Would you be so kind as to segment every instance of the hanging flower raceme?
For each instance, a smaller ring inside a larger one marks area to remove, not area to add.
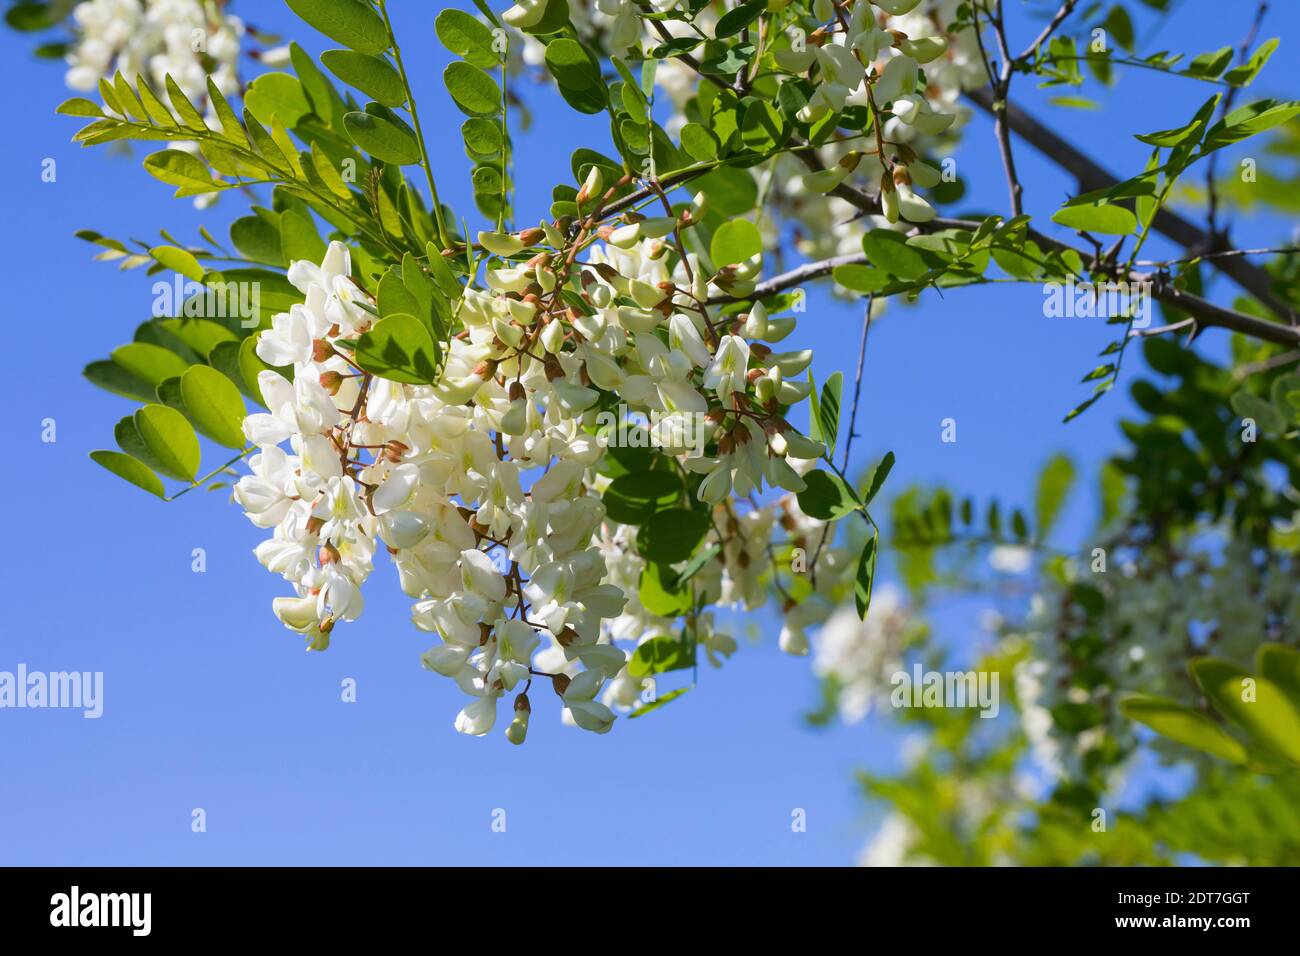
[[[358,364],[357,343],[380,321],[376,306],[354,281],[347,247],[333,242],[321,263],[293,262],[287,273],[305,300],[275,318],[256,340],[258,357],[284,371],[263,371],[258,381],[268,411],[247,416],[243,431],[259,449],[233,493],[253,523],[273,533],[255,552],[294,592],[273,602],[276,615],[315,650],[327,648],[336,624],[359,617],[376,547],[387,547],[412,607],[414,625],[438,638],[421,661],[471,698],[454,720],[459,731],[479,736],[493,729],[502,697],[514,695],[507,738],[521,744],[530,725],[532,680],[552,682],[565,723],[603,734],[653,686],[635,651],[652,640],[699,647],[714,664],[735,651],[735,640],[717,629],[705,606],[759,607],[782,570],[773,543],[784,530],[783,552],[814,549],[827,526],[803,515],[791,494],[759,504],[765,490],[803,491],[803,474],[826,449],[793,429],[785,416],[809,395],[811,351],[774,352],[795,323],[754,304],[747,313],[718,314],[706,304],[752,282],[758,258],[719,266],[696,254],[668,254],[673,241],[693,221],[689,212],[653,220],[631,213],[594,229],[581,251],[551,223],[520,233],[480,233],[476,245],[490,258],[480,280],[464,288],[438,381],[418,386],[375,377]],[[627,490],[627,431],[641,434],[640,451],[670,517],[646,521],[644,493]],[[646,575],[679,575],[694,554],[688,590],[699,598],[679,607],[645,584]],[[848,577],[850,562],[828,547],[817,588],[828,595]],[[805,627],[823,621],[834,604],[823,600],[785,606]],[[582,188],[593,198],[605,190],[597,168]]]

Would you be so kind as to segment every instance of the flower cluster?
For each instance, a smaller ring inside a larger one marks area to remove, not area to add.
[[[880,181],[881,206],[887,221],[927,222],[935,216],[934,208],[912,191],[912,184],[933,188],[940,180],[939,171],[921,160],[907,143],[886,141],[884,111],[888,108],[895,133],[901,126],[923,135],[940,135],[952,125],[956,114],[935,111],[919,82],[922,66],[946,54],[949,39],[943,34],[913,38],[899,30],[885,30],[877,21],[877,8],[893,15],[910,13],[920,0],[876,0],[854,3],[848,16],[830,0],[814,0],[813,15],[822,25],[800,46],[777,50],[777,63],[794,74],[805,75],[815,88],[798,115],[803,122],[816,123],[853,105],[870,111],[876,144],[874,150],[850,149],[832,166],[805,175],[804,186],[812,192],[829,193],[855,171],[864,155],[874,155],[885,165]]]
[[[616,641],[636,645],[664,636],[700,650],[714,663],[736,648],[705,606],[759,606],[778,582],[774,541],[809,552],[834,531],[802,514],[791,495],[760,505],[763,489],[804,490],[803,474],[826,449],[792,427],[784,416],[809,394],[811,352],[772,349],[794,329],[795,319],[770,316],[757,302],[747,312],[713,315],[709,301],[752,292],[761,255],[718,268],[682,248],[681,237],[699,208],[651,219],[632,212],[600,225],[599,206],[613,195],[593,167],[577,201],[595,200],[597,210],[564,233],[552,222],[516,234],[480,233],[475,247],[487,261],[481,281],[463,289],[436,384],[408,385],[373,376],[357,365],[357,340],[380,320],[375,305],[352,277],[348,249],[334,242],[322,263],[294,262],[288,277],[305,297],[258,336],[257,355],[293,375],[264,370],[258,380],[268,412],[247,416],[244,434],[260,449],[234,493],[252,521],[274,533],[255,550],[260,561],[293,585],[295,594],[273,603],[282,622],[322,651],[337,622],[356,619],[363,605],[360,591],[381,542],[392,556],[416,626],[440,639],[422,658],[425,668],[452,679],[471,700],[456,717],[457,730],[479,736],[493,728],[502,696],[516,693],[507,738],[520,744],[528,731],[532,679],[546,678],[561,698],[564,721],[597,733],[609,730],[617,710],[634,707],[645,687]],[[673,476],[679,504],[707,515],[709,529],[696,550],[709,556],[692,572],[690,609],[665,618],[642,605],[637,588],[647,564],[639,552],[640,527],[610,519],[602,495],[610,486],[608,437],[596,426],[610,408],[648,418],[657,466]],[[853,561],[828,545],[803,603],[786,596],[785,650],[807,653],[802,629],[826,619]]]
[[[885,110],[890,101],[874,96],[880,111],[885,155],[833,140],[815,150],[824,171],[810,175],[804,160],[788,152],[776,156],[770,169],[758,166],[752,171],[782,219],[795,224],[794,243],[800,254],[817,259],[861,251],[858,234],[836,227],[859,216],[858,209],[828,191],[851,178],[874,185],[887,183],[885,215],[871,217],[873,227],[933,216],[928,203],[911,188],[938,184],[940,174],[927,159],[947,146],[967,113],[959,102],[962,91],[987,81],[973,29],[947,30],[956,21],[961,0],[926,0],[872,5],[868,0],[856,0],[843,6],[848,18],[842,23],[833,9],[821,4],[805,15],[803,3],[771,4],[772,14],[783,19],[768,32],[773,58],[789,79],[808,77],[817,89],[806,115],[824,117],[833,106],[869,108],[868,76],[881,76],[892,61],[899,59],[881,93],[898,84],[897,113]],[[664,33],[674,37],[696,36],[691,24],[708,34],[717,20],[709,6],[697,12],[691,20],[640,21],[639,30],[628,26],[632,5],[618,0],[589,4],[569,3],[570,18],[578,34],[595,49],[618,52],[630,45],[649,49],[664,42]],[[668,58],[659,62],[654,79],[670,110],[662,124],[673,135],[685,124],[689,104],[699,91],[700,76],[680,59]],[[542,67],[545,46],[525,32],[512,40],[510,50],[518,52],[511,68]]]
[[[817,676],[829,682],[840,717],[848,723],[856,723],[877,707],[888,701],[892,688],[891,677],[904,667],[904,652],[910,646],[917,624],[895,588],[882,587],[874,596],[866,620],[861,620],[852,606],[838,606],[813,639],[813,669]]]
[[[233,93],[238,86],[237,63],[244,26],[241,20],[222,11],[219,5],[193,0],[84,0],[71,12],[78,37],[67,54],[66,85],[75,90],[93,90],[101,79],[120,71],[132,84],[139,73],[158,89],[165,88],[164,78],[171,76],[191,100],[205,100],[209,75],[223,93]]]
[[[1199,697],[1186,668],[1193,656],[1210,655],[1246,662],[1261,640],[1294,643],[1300,636],[1300,562],[1277,553],[1265,560],[1246,542],[1229,539],[1220,547],[1214,542],[1173,555],[1152,547],[1102,574],[1082,574],[1083,583],[1097,587],[1105,600],[1100,619],[1093,620],[1052,590],[1035,596],[1024,629],[1004,625],[1006,632],[1027,638],[1033,653],[1016,670],[1016,685],[1025,731],[1042,763],[1057,773],[1078,774],[1093,752],[1128,752],[1134,743],[1132,722],[1122,718],[1114,705],[1119,694],[1133,690],[1193,701]],[[1055,718],[1065,712],[1080,718],[1063,724]]]

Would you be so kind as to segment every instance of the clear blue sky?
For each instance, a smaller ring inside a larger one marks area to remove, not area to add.
[[[90,449],[113,446],[112,425],[132,406],[85,383],[80,368],[125,341],[150,313],[150,279],[90,260],[92,249],[71,235],[78,227],[152,240],[161,225],[186,238],[203,222],[220,236],[241,209],[232,200],[199,214],[140,169],[140,158],[70,144],[77,121],[52,113],[64,97],[61,65],[31,59],[28,38],[0,33],[0,55],[10,67],[6,149],[0,152],[12,385],[7,431],[13,452],[0,669],[104,671],[106,712],[96,721],[72,711],[0,711],[0,864],[839,864],[851,862],[874,823],[851,781],[854,768],[897,766],[900,734],[879,721],[813,732],[800,723],[817,690],[807,663],[777,651],[772,617],[755,616],[760,642],[743,648],[720,672],[702,668],[700,688],[660,712],[599,737],[563,728],[547,695],[538,696],[528,745],[512,748],[498,731],[483,740],[460,736],[450,726],[462,698],[448,682],[421,670],[417,657],[430,641],[410,625],[408,605],[388,567],[376,569],[360,622],[339,628],[327,654],[308,654],[269,612],[284,583],[262,569],[250,552],[262,536],[221,493],[196,493],[167,506],[107,475],[85,457]],[[899,458],[890,486],[940,481],[976,495],[1027,496],[1034,469],[1060,448],[1083,460],[1089,495],[1075,502],[1060,536],[1074,542],[1087,526],[1096,463],[1120,442],[1115,421],[1129,408],[1122,389],[1067,427],[1061,415],[1087,393],[1077,382],[1111,332],[1097,322],[1044,318],[1037,286],[994,286],[894,309],[873,331],[859,419],[859,465],[892,448]],[[1021,101],[1115,171],[1139,170],[1146,150],[1128,134],[1180,125],[1211,91],[1190,81],[1130,71],[1113,92],[1091,90],[1107,109],[1094,114],[1052,109],[1024,77],[1016,84]],[[446,57],[431,29],[437,5],[395,0],[395,20],[434,147],[439,185],[456,209],[471,215],[468,168],[455,131],[461,119],[437,80]],[[517,139],[521,207],[539,215],[553,182],[566,181],[572,148],[606,143],[604,121],[557,110],[544,93],[529,91],[537,122]],[[1240,41],[1255,4],[1190,0],[1149,49],[1205,50]],[[817,378],[854,363],[861,309],[815,294],[798,335],[817,350]],[[988,124],[977,116],[957,157],[969,208],[1005,208],[1003,178]],[[1017,150],[1028,210],[1045,218],[1072,185],[1023,144]],[[1300,8],[1275,3],[1266,32],[1285,42],[1256,92],[1283,96],[1300,31]],[[261,28],[298,37],[314,53],[331,46],[275,4],[234,4]],[[1287,237],[1288,223],[1255,218],[1239,222],[1237,241],[1263,245]],[[966,645],[978,639],[977,621],[966,606],[940,620],[946,638]],[[1036,31],[1011,0],[1017,49]],[[956,445],[940,443],[940,420],[951,415],[960,423]],[[340,683],[350,676],[359,686],[357,703],[340,702]],[[57,419],[57,444],[40,442],[41,421]],[[207,811],[207,833],[190,832],[191,809]],[[191,572],[191,550],[206,548],[207,573]],[[57,183],[41,182],[41,161],[57,159]],[[807,833],[790,832],[793,808],[807,811]],[[507,832],[491,832],[493,809],[507,811]],[[1229,303],[1233,290],[1217,285],[1213,297]]]

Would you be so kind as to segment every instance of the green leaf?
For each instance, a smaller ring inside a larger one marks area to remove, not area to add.
[[[1229,662],[1213,658],[1202,658],[1192,662],[1189,668],[1198,684],[1219,711],[1272,751],[1300,765],[1300,710],[1293,706],[1284,690],[1262,676],[1252,676]],[[1254,680],[1253,692],[1248,692],[1248,680]]]
[[[1300,101],[1281,102],[1269,99],[1260,101],[1235,109],[1210,129],[1202,145],[1202,155],[1265,131],[1283,123],[1300,114]]]
[[[439,348],[432,338],[426,325],[413,315],[398,313],[381,319],[359,338],[355,353],[355,361],[362,369],[382,378],[408,384],[432,384],[437,376]]]
[[[284,259],[290,262],[304,260],[314,263],[321,262],[327,250],[325,242],[321,239],[311,216],[303,207],[292,206],[285,209],[280,218],[280,237]]]
[[[840,518],[858,509],[859,505],[853,492],[837,474],[820,469],[814,469],[804,476],[806,488],[796,495],[800,508],[805,514],[820,520],[832,520]]]
[[[349,50],[329,50],[321,54],[321,60],[325,67],[345,83],[359,90],[385,106],[400,107],[406,103],[406,93],[398,71],[383,57],[360,53]]]
[[[675,689],[653,700],[638,707],[628,715],[628,719],[633,719],[649,713],[676,699],[691,690],[691,685]]]
[[[648,470],[623,475],[614,479],[604,493],[603,500],[608,518],[621,524],[638,525],[643,523],[659,510],[672,506],[677,500],[683,489],[681,481],[675,473],[662,470]]]
[[[693,667],[695,662],[695,648],[693,643],[668,636],[657,636],[643,643],[636,649],[627,666],[628,674],[638,679],[654,674]]]
[[[150,404],[136,411],[132,419],[140,438],[148,449],[157,470],[171,477],[192,481],[197,474],[200,458],[199,444],[192,427],[183,415],[175,409],[159,404]]]
[[[152,175],[161,181],[179,187],[175,194],[178,198],[215,191],[224,187],[224,183],[213,178],[201,160],[189,153],[174,149],[164,149],[149,155],[144,161],[144,167]]]
[[[715,231],[710,244],[710,256],[716,269],[746,261],[762,251],[762,239],[760,231],[753,223],[742,219],[733,219],[725,222]]]
[[[205,270],[192,253],[175,246],[164,246],[151,247],[150,255],[163,266],[186,277],[195,281],[202,281]]]
[[[564,99],[575,109],[585,114],[595,114],[604,111],[608,102],[607,88],[598,67],[581,43],[566,37],[561,37],[551,41],[546,47],[545,62],[556,82]]]
[[[470,116],[479,116],[497,115],[501,107],[501,91],[495,80],[480,68],[469,63],[457,61],[446,66],[443,76],[445,86],[459,108]]]
[[[724,39],[740,33],[747,27],[756,21],[768,9],[767,0],[754,0],[725,12],[719,19],[714,30],[714,36],[718,39]]]
[[[134,377],[145,382],[151,387],[155,387],[165,379],[183,374],[189,363],[172,352],[154,344],[142,342],[133,342],[114,349],[110,357],[115,364]]]
[[[161,481],[153,471],[136,459],[126,454],[110,450],[98,450],[90,452],[91,459],[109,471],[165,501],[165,492]]]
[[[1051,216],[1053,221],[1069,228],[1096,233],[1114,235],[1124,235],[1131,234],[1137,226],[1137,219],[1131,211],[1121,206],[1106,204],[1064,206]]]
[[[239,337],[223,324],[209,319],[180,317],[158,320],[157,324],[180,341],[195,353],[196,357],[206,355],[217,345],[223,342],[237,342]]]
[[[860,619],[865,620],[870,606],[876,562],[877,536],[873,535],[865,543],[858,562],[854,586],[855,605]]]
[[[1187,69],[1182,72],[1186,75],[1209,79],[1216,77],[1225,70],[1231,61],[1233,54],[1232,46],[1226,46],[1217,50],[1198,55],[1189,64]]]
[[[864,485],[865,490],[862,498],[863,508],[868,507],[883,486],[895,463],[895,456],[893,452],[888,451],[874,469],[870,478]]]
[[[238,388],[226,375],[206,365],[193,365],[180,378],[181,396],[189,417],[199,431],[226,447],[241,449],[247,444],[241,427],[247,411]]]
[[[1236,86],[1245,86],[1251,83],[1271,57],[1279,44],[1279,40],[1275,38],[1270,38],[1259,47],[1247,62],[1236,67],[1224,74],[1222,78],[1226,83]]]
[[[672,564],[688,559],[711,527],[709,515],[704,512],[681,508],[672,508],[658,511],[647,519],[637,535],[636,544],[638,552],[648,560],[664,564]]]
[[[834,281],[847,290],[866,294],[878,292],[889,286],[892,280],[885,270],[861,264],[846,264],[833,267],[832,274]]]
[[[758,186],[752,174],[745,170],[729,167],[724,167],[700,177],[695,181],[696,189],[707,197],[709,205],[721,215],[729,217],[741,216],[749,212],[754,206],[757,199]]]
[[[822,438],[827,447],[827,455],[832,454],[837,441],[843,377],[837,370],[824,383],[818,405],[818,412]]]
[[[274,72],[260,75],[250,84],[244,98],[244,106],[258,121],[267,126],[271,126],[276,118],[286,127],[293,128],[306,116],[312,114],[312,108],[300,81],[290,74]]]
[[[1233,394],[1230,401],[1233,411],[1243,419],[1252,419],[1261,431],[1270,436],[1281,435],[1286,429],[1286,420],[1272,403],[1243,389]]]
[[[349,137],[368,154],[384,162],[405,165],[417,163],[421,159],[418,142],[412,130],[401,120],[385,108],[375,103],[366,112],[352,111],[345,114],[343,121]]]
[[[1050,459],[1039,474],[1035,498],[1035,526],[1040,539],[1045,539],[1057,519],[1075,480],[1075,468],[1070,458],[1064,454],[1057,454]]]
[[[56,113],[67,115],[85,117],[103,117],[104,114],[100,105],[88,99],[81,97],[75,97],[64,101],[56,109]]]
[[[718,139],[707,127],[694,123],[686,123],[680,133],[682,148],[694,159],[701,162],[713,160],[718,157],[720,146]]]
[[[112,361],[100,360],[88,364],[83,371],[83,375],[93,384],[100,388],[117,395],[143,402],[153,401],[155,388]]]
[[[650,613],[660,617],[675,618],[689,612],[692,607],[692,596],[689,588],[682,588],[677,584],[676,577],[670,568],[648,561],[641,572],[638,592],[642,606]]]
[[[474,65],[485,69],[499,66],[502,57],[493,48],[493,35],[488,26],[464,11],[452,8],[441,10],[435,21],[435,30],[440,41],[449,51]]]
[[[469,153],[481,156],[493,156],[499,153],[503,145],[501,130],[499,124],[483,117],[474,117],[465,121],[461,127],[462,138]]]
[[[1170,700],[1145,694],[1133,694],[1120,701],[1120,710],[1123,715],[1146,725],[1165,737],[1237,764],[1245,764],[1248,756],[1242,744],[1226,733],[1209,716]]]
[[[863,249],[870,263],[874,266],[902,279],[913,280],[925,275],[929,270],[922,252],[916,248],[908,245],[905,237],[894,231],[883,229],[874,229],[863,236]]]
[[[385,52],[389,45],[387,30],[382,19],[369,4],[360,0],[285,0],[291,10],[308,24],[332,39],[360,52],[368,54],[379,54]]]
[[[1283,691],[1296,709],[1300,711],[1300,651],[1278,643],[1264,643],[1257,648],[1255,660],[1257,672]]]
[[[280,232],[272,217],[261,215],[251,215],[236,219],[230,224],[229,232],[231,241],[238,251],[247,258],[256,262],[277,266],[288,265],[283,253]]]

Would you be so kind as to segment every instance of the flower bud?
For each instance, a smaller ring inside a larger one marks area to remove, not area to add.
[[[909,222],[918,223],[928,222],[936,217],[936,210],[924,199],[916,195],[908,185],[900,185],[897,190],[898,198],[898,206],[900,215]]]
[[[639,279],[631,279],[629,283],[631,296],[636,303],[643,308],[650,309],[660,304],[667,296],[666,292],[656,286]]]
[[[554,248],[558,249],[563,247],[565,243],[564,237],[560,230],[550,223],[542,222],[542,228],[544,231],[547,243]]]
[[[543,327],[540,337],[541,345],[546,352],[552,354],[559,352],[563,344],[565,333],[563,325],[559,320],[553,320]]]
[[[507,738],[513,745],[522,745],[526,739],[531,713],[525,696],[521,694],[516,700],[513,720],[505,732]],[[524,706],[520,707],[521,700]]]
[[[671,234],[677,226],[677,221],[674,217],[664,216],[660,217],[647,218],[640,223],[640,233],[643,237],[653,239],[662,238]]]
[[[918,39],[902,39],[897,45],[902,52],[922,64],[929,63],[945,53],[949,43],[945,36],[932,36]]]
[[[764,341],[774,343],[781,341],[791,333],[796,326],[797,321],[794,316],[768,320],[766,332],[761,336]]]
[[[607,243],[623,249],[628,249],[632,247],[640,240],[642,223],[638,222],[624,225],[613,229],[606,238]]]
[[[601,193],[603,189],[603,174],[599,166],[593,165],[590,170],[582,186],[579,190],[576,199],[577,204],[581,205],[589,199]]]
[[[810,439],[792,428],[780,433],[785,442],[787,455],[798,459],[813,460],[820,458],[825,453],[825,446],[821,443]]]
[[[524,243],[515,235],[500,233],[481,231],[477,234],[478,243],[486,250],[496,255],[504,257],[520,252],[524,247]]]
[[[906,164],[910,178],[914,184],[929,189],[937,185],[942,180],[939,171],[932,166],[918,159],[913,159]]]
[[[893,223],[898,222],[900,212],[899,207],[899,197],[889,173],[887,172],[882,176],[880,197],[882,208],[882,212],[888,222]]]
[[[527,428],[528,410],[526,401],[522,398],[517,398],[511,401],[509,408],[502,418],[500,428],[506,435],[516,436],[524,434]]]
[[[502,19],[509,25],[517,29],[526,29],[540,23],[547,11],[549,0],[520,0],[516,4],[502,14]]]
[[[802,176],[802,185],[808,191],[822,194],[829,193],[842,183],[848,174],[848,170],[838,164],[829,168],[808,173]]]

